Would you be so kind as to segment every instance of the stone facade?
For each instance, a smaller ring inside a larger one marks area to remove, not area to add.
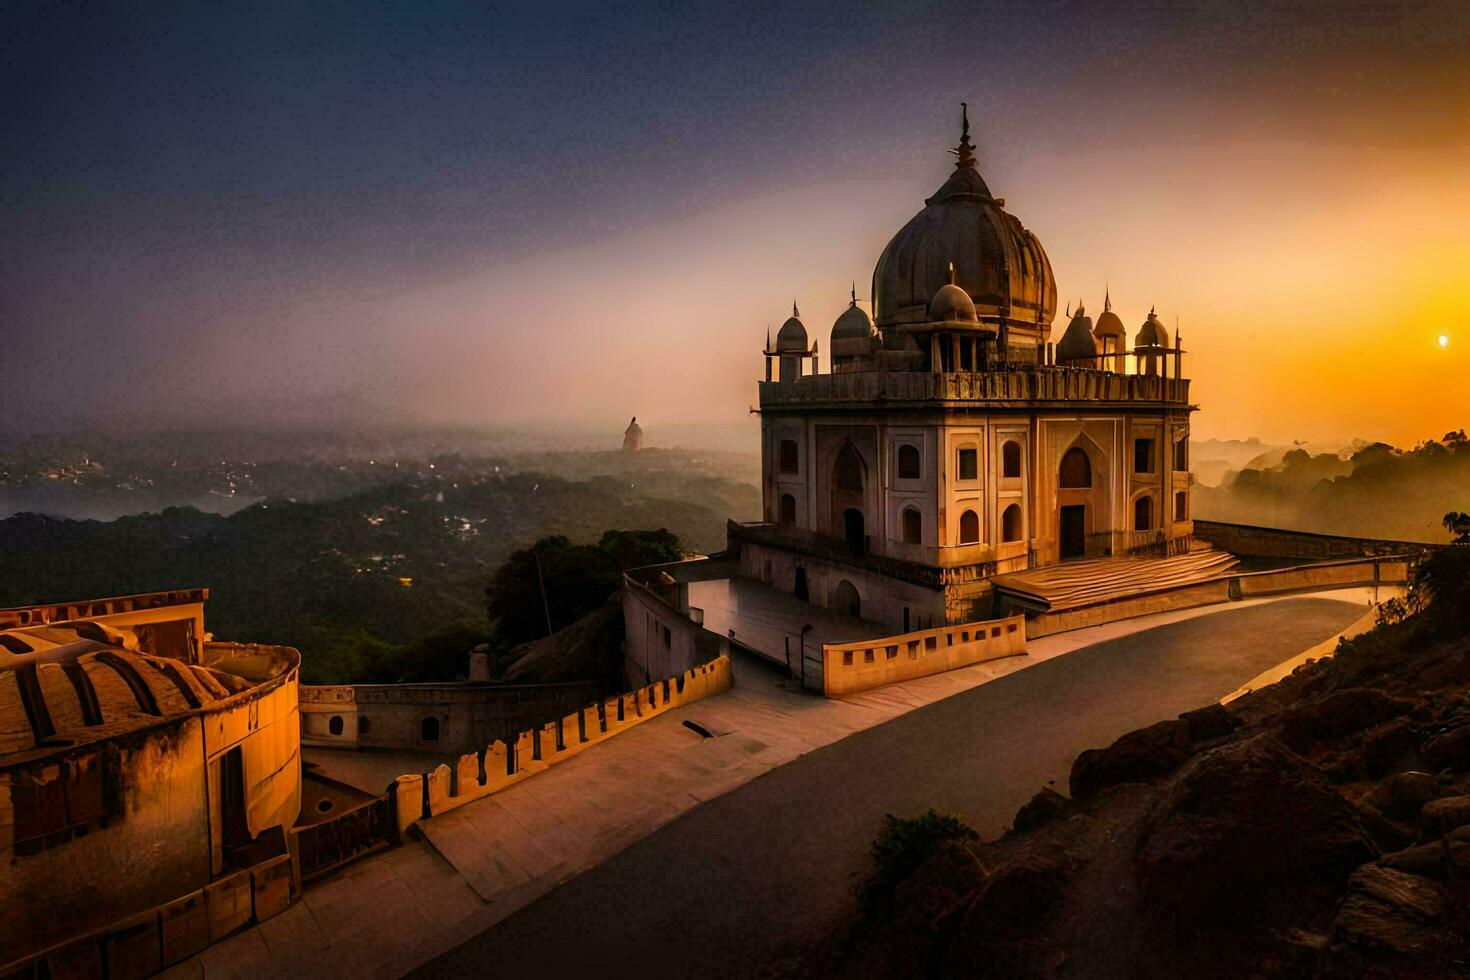
[[[1179,553],[1190,548],[1189,382],[1181,376],[1182,352],[1151,310],[1130,350],[1110,302],[1096,329],[1079,306],[1061,346],[1050,342],[1055,305],[1050,267],[1034,236],[1003,211],[974,170],[964,137],[956,173],[889,245],[873,274],[880,316],[874,325],[854,298],[831,331],[831,373],[821,373],[817,352],[795,310],[766,349],[766,380],[760,384],[764,525],[739,530],[744,572],[827,607],[838,597],[862,616],[905,631],[989,616],[992,576],[1078,557]],[[912,298],[932,295],[927,307]]]
[[[68,605],[67,609],[96,611],[97,619],[56,619],[54,606],[5,611],[8,618],[37,624],[1,630],[0,687],[0,906],[0,971],[52,975],[106,959],[114,975],[154,972],[251,920],[279,910],[297,892],[285,841],[300,812],[301,795],[297,701],[298,654],[289,648],[204,642],[175,658],[142,651],[138,632],[157,639],[156,623],[194,623],[201,593],[158,594],[128,598],[135,609],[107,606],[120,600]],[[271,882],[255,891],[255,878]]]

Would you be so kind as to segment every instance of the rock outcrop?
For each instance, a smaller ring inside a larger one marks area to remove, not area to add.
[[[963,846],[974,860],[945,857],[942,900],[923,904],[918,874],[902,890],[910,906],[902,921],[866,931],[835,973],[1018,977],[1203,976],[1470,977],[1470,639],[1461,631],[1420,630],[1412,622],[1375,630],[1274,685],[1225,706],[1211,705],[1147,727],[1079,755],[1070,771],[1070,798],[1045,788],[1017,812],[1012,830],[999,840]]]

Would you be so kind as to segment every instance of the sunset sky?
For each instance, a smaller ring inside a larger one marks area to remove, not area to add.
[[[1200,436],[1415,441],[1470,422],[1470,4],[1312,3],[1255,6],[1221,2],[1197,5],[1013,4],[313,5],[221,10],[191,3],[91,10],[13,3],[0,12],[3,156],[0,184],[0,426],[16,431],[107,425],[203,426],[405,421],[495,424],[739,423],[754,399],[766,326],[778,327],[795,297],[821,346],[854,281],[864,299],[881,248],[946,177],[962,99],[969,101],[982,174],[1049,252],[1062,298],[1100,311],[1105,282],[1131,330],[1153,305],[1183,332]]]

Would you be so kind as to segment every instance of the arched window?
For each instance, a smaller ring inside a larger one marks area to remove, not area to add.
[[[339,736],[343,734],[344,728],[344,723],[343,718],[339,715],[334,715],[329,718],[328,729],[329,733],[333,736]]]
[[[1187,492],[1178,490],[1175,494],[1174,520],[1179,521],[1183,521],[1187,520]]]
[[[1060,487],[1065,488],[1088,488],[1092,486],[1091,464],[1087,453],[1079,447],[1073,447],[1063,456],[1060,467]]]
[[[1151,530],[1153,523],[1153,499],[1149,496],[1142,496],[1135,501],[1134,510],[1134,530]]]
[[[958,449],[957,456],[957,478],[962,481],[974,481],[978,479],[978,449],[971,447]]]
[[[796,519],[796,502],[794,496],[790,494],[783,494],[780,499],[779,504],[779,523],[786,525],[791,525],[795,523]]]
[[[798,474],[798,448],[795,440],[784,439],[779,441],[778,454],[778,464],[779,472],[783,474]]]
[[[359,735],[370,733],[370,723],[368,717],[363,715],[359,715],[358,720],[358,731]]]
[[[913,544],[920,544],[922,540],[922,516],[917,509],[909,507],[904,509],[901,516],[902,536],[904,543]]]
[[[918,447],[908,444],[903,444],[898,447],[897,460],[898,477],[902,479],[919,479],[921,475],[921,457]]]
[[[966,544],[978,543],[980,539],[979,517],[974,510],[966,510],[960,515],[959,526],[959,544]]]
[[[1002,516],[1002,541],[1007,542],[1014,542],[1022,539],[1022,512],[1019,504],[1013,503],[1006,508]]]
[[[1002,448],[1002,477],[1007,478],[1017,478],[1021,476],[1021,448],[1018,442],[1012,441],[1006,441]]]
[[[850,581],[843,579],[834,588],[830,605],[835,610],[857,616],[861,615],[861,602],[859,593]]]
[[[421,741],[437,741],[440,736],[440,723],[437,717],[430,716],[422,719],[421,724]]]
[[[864,465],[861,457],[851,443],[845,443],[834,462],[833,483],[837,491],[862,493],[864,488]]]

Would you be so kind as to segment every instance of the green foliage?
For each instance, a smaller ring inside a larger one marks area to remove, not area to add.
[[[683,550],[678,537],[663,527],[653,531],[641,530],[607,530],[600,538],[598,546],[613,562],[620,572],[639,567],[676,561],[683,557]]]
[[[860,885],[859,900],[862,914],[865,919],[881,916],[890,909],[897,889],[927,860],[945,846],[970,844],[979,840],[978,835],[961,816],[930,809],[916,818],[900,818],[887,813],[870,850],[873,866],[868,876]]]
[[[513,646],[548,635],[596,611],[621,584],[622,572],[633,567],[675,560],[683,554],[678,537],[662,527],[655,531],[610,530],[603,533],[597,545],[577,545],[560,535],[540,539],[530,547],[515,552],[498,568],[486,590],[486,610],[493,624],[496,644]]]
[[[644,564],[678,557],[680,539],[703,551],[723,544],[726,518],[759,512],[756,488],[699,472],[698,460],[669,451],[645,459],[642,454],[564,454],[548,461],[578,480],[522,472],[401,482],[326,501],[265,500],[226,516],[182,506],[105,522],[20,514],[0,521],[0,607],[203,586],[210,589],[206,627],[220,639],[289,645],[302,651],[304,681],[318,683],[381,680],[452,680],[465,672],[468,648],[491,637],[483,617],[486,582],[517,548],[548,534],[569,543],[607,540],[607,545],[570,544],[565,578],[553,567],[549,587],[555,624],[562,627],[600,604],[619,582],[620,563]],[[546,635],[539,589],[515,600],[531,625],[518,630],[521,640]],[[669,527],[664,531],[606,533],[609,527]]]
[[[1415,572],[1411,594],[1417,594],[1418,600],[1423,607],[1426,628],[1440,635],[1462,635],[1470,629],[1470,547],[1448,547],[1435,552],[1420,562]]]

